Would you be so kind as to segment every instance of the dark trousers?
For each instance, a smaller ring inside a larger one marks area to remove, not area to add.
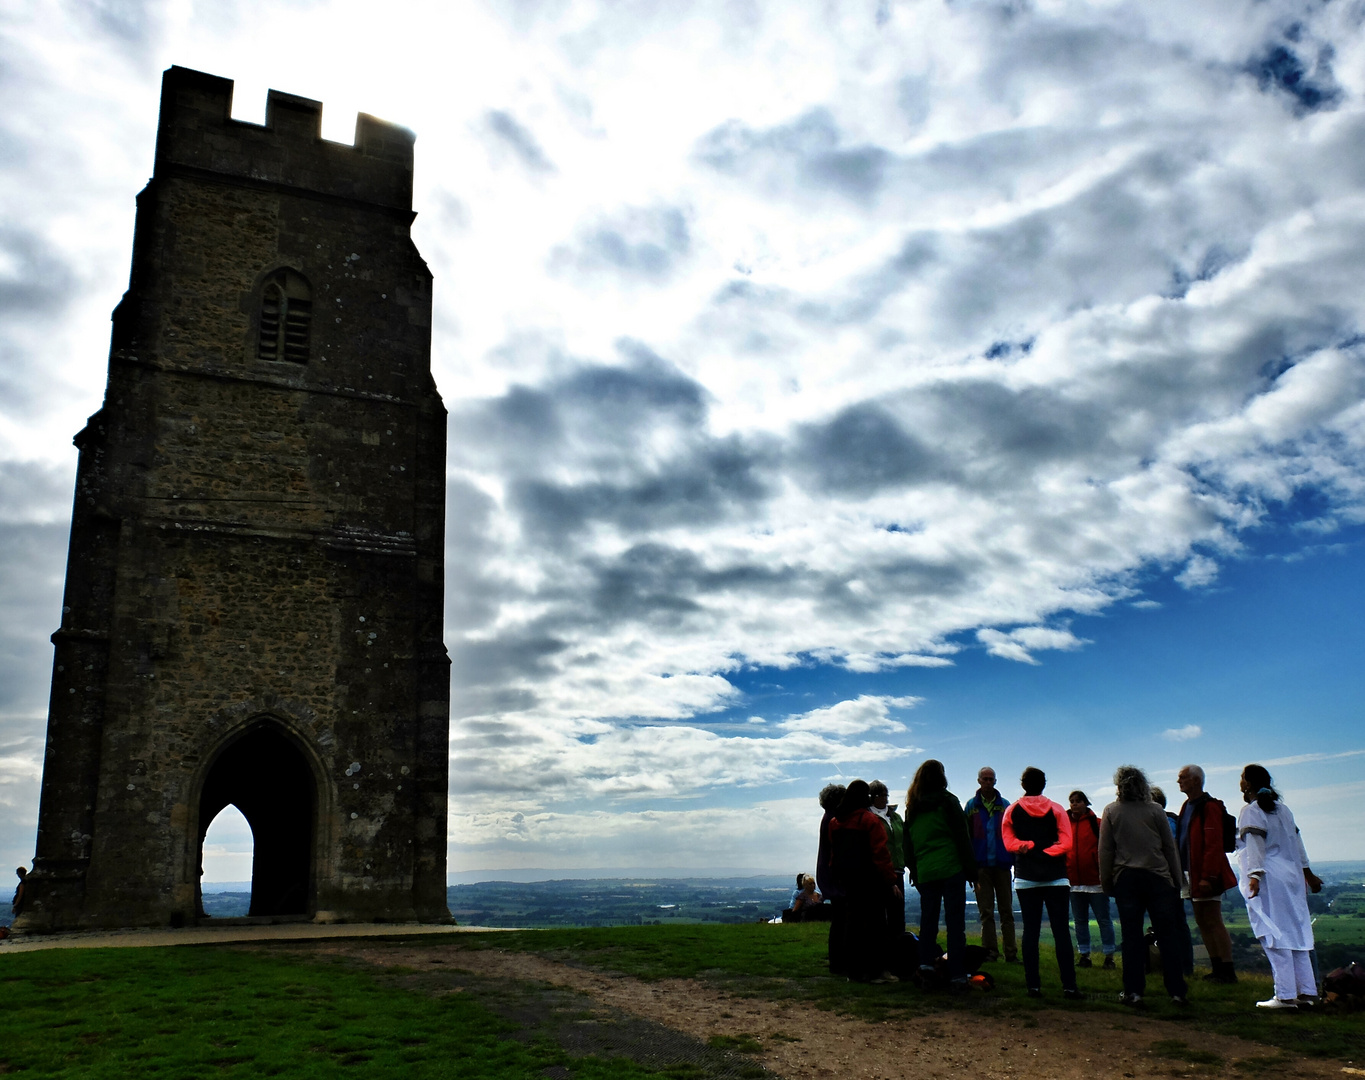
[[[846,950],[843,974],[855,980],[865,981],[878,976],[890,968],[892,961],[892,943],[888,934],[886,896],[879,890],[869,893],[847,894],[839,903],[846,921],[843,942]]]
[[[827,899],[826,903],[831,909],[830,926],[828,940],[828,968],[832,975],[844,975],[848,973],[850,952],[848,910],[842,897],[835,899]]]
[[[1019,887],[1016,881],[1016,892],[1019,902],[1023,925],[1022,956],[1026,987],[1032,989],[1041,989],[1039,950],[1043,912],[1045,907],[1054,940],[1057,961],[1063,989],[1076,989],[1074,954],[1071,942],[1069,915],[1069,886]]]
[[[950,979],[966,977],[965,960],[966,941],[965,934],[965,899],[966,881],[963,876],[930,882],[922,882],[916,886],[921,898],[921,930],[919,942],[921,966],[932,966],[941,954],[937,946],[940,906],[942,906],[947,936],[947,950]]]
[[[1130,867],[1119,871],[1114,883],[1114,899],[1120,918],[1122,938],[1123,983],[1124,993],[1142,995],[1145,991],[1146,947],[1143,937],[1145,917],[1149,916],[1156,935],[1161,956],[1165,988],[1171,996],[1186,996],[1187,986],[1183,973],[1183,945],[1180,924],[1183,920],[1183,906],[1176,888],[1154,872]]]
[[[887,913],[888,934],[893,941],[898,940],[905,930],[905,902],[904,891],[899,898],[893,892],[889,894]],[[902,872],[901,881],[903,886],[904,875]]]

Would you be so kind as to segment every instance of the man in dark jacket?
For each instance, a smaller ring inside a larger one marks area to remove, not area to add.
[[[998,908],[1004,956],[1007,962],[1016,962],[1017,952],[1011,883],[1012,856],[1004,846],[1000,823],[1010,803],[996,790],[996,774],[992,767],[982,767],[978,774],[978,790],[964,807],[978,871],[973,883],[982,929],[982,943],[990,962],[999,959],[995,913]]]

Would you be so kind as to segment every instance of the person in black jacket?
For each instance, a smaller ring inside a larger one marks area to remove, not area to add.
[[[847,927],[846,910],[841,902],[843,894],[830,870],[830,853],[829,825],[846,792],[843,784],[830,784],[821,790],[818,798],[824,813],[820,824],[816,868],[817,889],[830,907],[830,928],[828,942],[828,967],[831,974],[845,974],[848,962]]]
[[[1066,810],[1042,795],[1047,780],[1043,771],[1035,767],[1025,768],[1020,781],[1025,794],[1008,809],[1001,824],[1005,847],[1015,856],[1015,886],[1023,920],[1022,949],[1026,988],[1029,997],[1042,997],[1039,957],[1042,915],[1045,907],[1055,943],[1056,956],[1065,999],[1083,998],[1077,986],[1068,910],[1070,888],[1066,856],[1072,845],[1071,823]]]

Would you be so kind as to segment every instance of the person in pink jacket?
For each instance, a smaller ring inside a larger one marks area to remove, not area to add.
[[[1077,986],[1068,912],[1070,886],[1066,858],[1072,846],[1072,827],[1066,809],[1042,795],[1047,780],[1043,771],[1035,767],[1025,768],[1020,781],[1025,794],[1010,807],[1002,820],[1002,834],[1005,846],[1015,857],[1015,889],[1019,899],[1023,925],[1022,955],[1027,995],[1042,998],[1039,958],[1042,916],[1045,907],[1054,940],[1064,999],[1083,999]]]

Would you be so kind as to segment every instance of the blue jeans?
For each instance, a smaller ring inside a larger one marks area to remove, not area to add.
[[[1180,923],[1184,921],[1183,906],[1177,889],[1162,877],[1151,871],[1128,867],[1118,873],[1114,883],[1114,898],[1121,922],[1123,983],[1124,993],[1144,994],[1147,951],[1143,937],[1145,916],[1150,915],[1161,956],[1165,988],[1171,996],[1185,996],[1187,987],[1183,972],[1183,944]]]
[[[1102,893],[1077,892],[1073,890],[1070,894],[1070,903],[1074,920],[1077,949],[1083,956],[1091,953],[1090,914],[1093,910],[1100,933],[1103,954],[1107,957],[1112,956],[1116,950],[1115,939],[1109,897]]]
[[[947,936],[947,950],[950,979],[965,978],[965,910],[966,878],[960,875],[932,882],[920,882],[916,887],[921,899],[920,954],[920,966],[932,966],[940,955],[937,944],[940,904],[942,904]]]

